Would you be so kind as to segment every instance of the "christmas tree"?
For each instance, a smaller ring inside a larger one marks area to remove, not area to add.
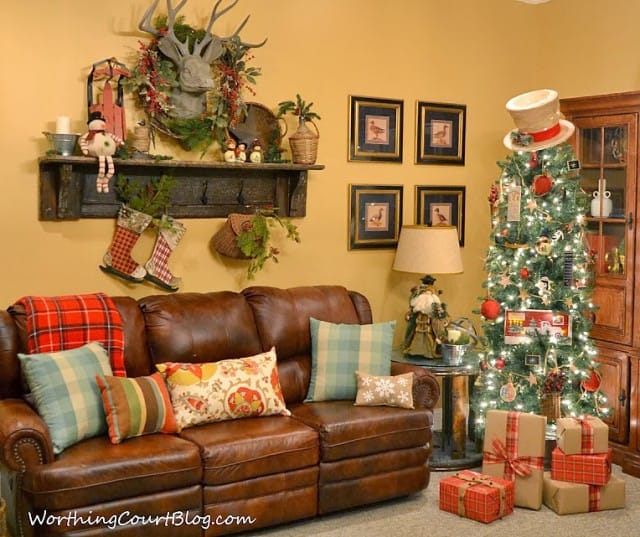
[[[551,424],[556,418],[586,414],[604,416],[607,412],[605,396],[599,391],[600,379],[596,360],[597,351],[589,335],[594,307],[591,299],[593,288],[593,259],[586,240],[585,214],[589,201],[588,196],[580,187],[579,164],[571,146],[562,141],[556,145],[530,144],[535,150],[516,150],[499,165],[502,173],[491,191],[492,226],[485,266],[487,277],[480,310],[486,349],[480,360],[480,370],[474,385],[472,401],[477,431],[482,432],[485,412],[492,409],[513,410],[546,415]]]

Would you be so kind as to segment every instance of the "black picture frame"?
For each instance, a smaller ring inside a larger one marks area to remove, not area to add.
[[[390,162],[401,163],[403,158],[403,126],[404,102],[400,100],[354,96],[349,96],[349,161]]]
[[[349,250],[358,249],[374,249],[395,248],[398,242],[401,227],[403,200],[403,185],[364,185],[350,184],[349,189],[349,205],[350,209],[349,226]]]
[[[465,159],[466,111],[466,105],[456,104],[437,103],[418,101],[416,111],[416,164],[437,164],[464,165]]]
[[[441,225],[454,226],[458,229],[459,245],[464,247],[466,186],[427,186],[417,185],[415,193],[416,207],[416,223],[420,225],[436,226]]]

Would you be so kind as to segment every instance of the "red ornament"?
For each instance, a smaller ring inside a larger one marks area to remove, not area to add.
[[[584,390],[590,392],[596,392],[600,388],[601,382],[601,377],[599,373],[595,370],[591,370],[589,379],[585,381],[582,381],[581,385]]]
[[[504,369],[505,365],[506,365],[505,361],[502,357],[498,357],[495,361],[494,365],[496,369],[500,370]]]
[[[523,267],[520,272],[520,275],[522,279],[528,279],[529,277],[529,272],[527,268],[525,267]]]
[[[486,298],[481,305],[480,311],[484,318],[489,320],[493,320],[497,318],[500,313],[500,304],[496,300],[491,298]]]
[[[533,170],[539,166],[539,160],[538,162],[537,152],[532,152],[531,155],[530,159],[528,163],[529,167]]]
[[[553,184],[552,179],[546,175],[538,175],[533,179],[532,188],[533,191],[536,195],[541,196],[545,195],[552,190]]]

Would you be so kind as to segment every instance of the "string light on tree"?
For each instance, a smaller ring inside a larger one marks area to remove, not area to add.
[[[590,297],[593,291],[591,274],[592,260],[585,238],[584,215],[590,200],[580,187],[575,154],[566,141],[574,131],[573,125],[559,117],[557,93],[551,90],[539,90],[511,99],[507,105],[517,127],[505,137],[504,143],[513,153],[499,164],[501,173],[489,196],[492,219],[489,247],[485,263],[487,295],[481,299],[479,311],[482,317],[487,352],[481,361],[472,400],[477,420],[477,430],[482,432],[485,412],[490,409],[516,410],[547,415],[550,421],[562,416],[576,416],[582,414],[607,415],[606,399],[600,391],[600,379],[595,358],[597,351],[589,337],[590,313],[595,309]]]

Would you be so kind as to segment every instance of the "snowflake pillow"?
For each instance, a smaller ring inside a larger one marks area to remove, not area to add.
[[[414,408],[412,392],[414,372],[392,376],[376,376],[356,371],[357,392],[355,406],[390,406],[413,409]]]

